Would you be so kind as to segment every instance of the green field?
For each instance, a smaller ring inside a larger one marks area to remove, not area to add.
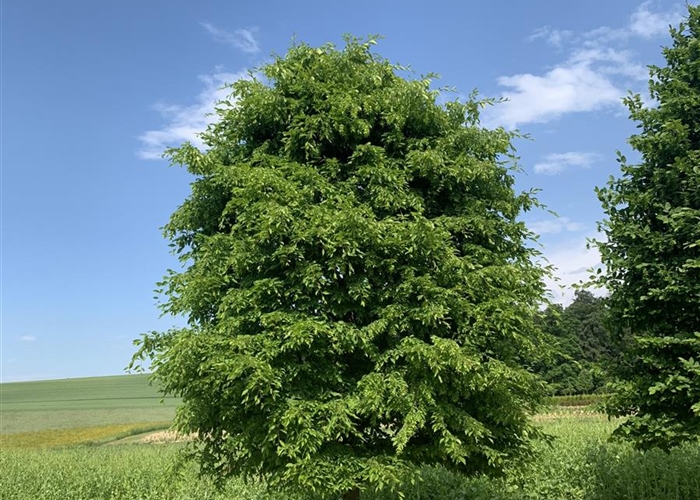
[[[62,429],[70,429],[116,425],[166,423],[172,421],[179,400],[174,398],[163,398],[156,388],[149,384],[147,375],[126,375],[119,376],[25,382],[0,384],[0,437],[12,434],[22,434]]]
[[[9,384],[0,385],[2,404],[0,408],[0,497],[4,500],[97,500],[138,499],[165,500],[284,499],[289,497],[269,490],[262,479],[247,483],[235,478],[218,491],[210,481],[198,477],[196,467],[191,464],[175,470],[181,444],[144,444],[135,433],[168,427],[178,400],[168,398],[161,405],[159,392],[148,385],[146,376],[124,376]],[[616,424],[590,409],[578,407],[556,407],[536,418],[536,422],[555,439],[551,444],[540,443],[537,459],[500,479],[478,478],[464,479],[439,468],[425,467],[421,481],[403,491],[407,500],[471,499],[480,500],[616,500],[700,500],[700,445],[687,445],[668,454],[661,452],[636,453],[629,445],[607,442]],[[362,500],[387,500],[399,497],[366,492]],[[131,439],[115,440],[131,434]]]

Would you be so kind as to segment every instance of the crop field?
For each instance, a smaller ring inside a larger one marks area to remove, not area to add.
[[[48,445],[61,445],[103,440],[145,429],[169,427],[179,400],[174,398],[162,398],[157,389],[148,384],[148,375],[129,375],[125,376],[102,377],[0,384],[0,446],[5,447]]]
[[[178,400],[168,398],[161,404],[157,391],[148,385],[144,375],[87,379],[21,383],[0,385],[2,400],[0,408],[0,497],[4,500],[103,500],[131,499],[168,500],[281,499],[289,497],[268,489],[263,479],[249,482],[234,478],[219,490],[209,480],[198,478],[196,466],[189,464],[176,468],[182,444],[145,444],[144,433],[166,428],[172,419]],[[571,500],[604,500],[626,499],[691,500],[700,499],[700,445],[687,445],[668,454],[661,452],[638,453],[627,445],[607,441],[616,424],[589,408],[579,407],[553,407],[551,411],[536,417],[538,424],[554,438],[551,444],[541,442],[537,458],[501,479],[479,478],[464,479],[440,468],[425,467],[420,481],[402,492],[407,500],[469,499],[514,500],[518,499]],[[398,496],[365,492],[363,500],[389,500]]]

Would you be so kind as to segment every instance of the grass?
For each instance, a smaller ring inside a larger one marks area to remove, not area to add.
[[[158,392],[148,385],[145,376],[124,376],[0,385],[0,430],[0,497],[4,500],[110,500],[127,499],[162,500],[287,499],[289,495],[269,490],[263,478],[249,483],[234,477],[219,491],[208,479],[198,477],[196,466],[191,464],[175,469],[181,444],[140,445],[138,434],[168,427],[178,400],[169,399],[161,406]],[[700,500],[700,445],[687,445],[671,452],[637,452],[628,445],[607,441],[616,423],[595,412],[585,398],[571,398],[571,407],[557,406],[534,420],[553,438],[552,444],[540,443],[536,460],[512,470],[506,478],[464,478],[439,467],[425,467],[421,473],[422,480],[402,491],[406,500],[691,500]],[[382,493],[364,492],[362,500],[392,500],[398,497]]]
[[[148,384],[148,375],[126,375],[122,376],[103,377],[0,384],[0,436],[4,439],[7,434],[37,432],[52,429],[66,429],[73,428],[172,421],[179,399],[173,398],[162,399],[158,389]]]
[[[266,488],[264,483],[245,483],[241,480],[232,480],[223,491],[218,491],[210,481],[198,478],[195,467],[186,467],[178,473],[173,471],[173,466],[176,462],[178,448],[174,446],[146,446],[129,445],[123,446],[33,450],[0,450],[0,497],[4,500],[106,500],[128,499],[149,500],[222,500],[226,499],[249,500],[264,498]],[[282,500],[281,495],[270,499]]]
[[[700,445],[687,445],[667,454],[660,452],[637,453],[629,445],[607,442],[615,424],[599,414],[563,414],[541,419],[539,425],[555,438],[551,445],[540,443],[538,459],[502,479],[479,478],[463,478],[438,467],[424,467],[421,481],[403,491],[406,500],[653,500],[700,500]],[[249,483],[235,477],[219,492],[209,480],[198,477],[196,467],[190,463],[176,473],[174,468],[180,447],[176,445],[131,445],[87,446],[52,449],[1,449],[0,454],[0,497],[4,500],[56,499],[67,500],[110,500],[125,499],[172,500],[220,500],[229,499],[252,500],[280,500],[289,496],[269,490],[262,479]],[[396,496],[366,492],[362,500],[394,500]]]

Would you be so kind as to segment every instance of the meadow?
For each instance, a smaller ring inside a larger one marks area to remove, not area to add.
[[[219,491],[209,480],[200,478],[194,465],[176,466],[182,444],[143,444],[140,433],[167,427],[178,400],[160,401],[160,397],[142,375],[66,381],[50,381],[0,385],[2,400],[0,408],[0,497],[4,500],[61,500],[110,499],[189,500],[258,499],[281,500],[287,496],[269,490],[262,479],[252,482],[234,478]],[[612,500],[619,499],[700,500],[700,445],[687,445],[668,454],[661,452],[636,453],[629,445],[607,441],[616,424],[588,407],[565,407],[561,406],[536,417],[538,424],[555,439],[550,443],[540,443],[537,458],[504,478],[463,478],[436,467],[424,467],[421,480],[401,493],[408,500],[469,499],[483,500],[550,499]],[[398,497],[394,495],[365,492],[362,499],[387,500]],[[16,415],[22,411],[27,418],[23,420]],[[50,439],[62,435],[62,440]]]

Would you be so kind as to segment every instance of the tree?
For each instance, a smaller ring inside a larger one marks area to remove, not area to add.
[[[629,348],[617,367],[616,395],[607,404],[609,415],[629,417],[615,433],[631,440],[640,448],[660,447],[666,449],[686,441],[696,440],[700,434],[700,96],[700,8],[688,5],[688,16],[678,29],[670,29],[673,45],[662,50],[667,63],[665,67],[650,66],[649,91],[659,105],[646,108],[639,95],[630,95],[625,101],[641,132],[629,139],[630,146],[642,156],[639,164],[631,164],[618,152],[623,175],[597,192],[608,219],[601,224],[608,241],[597,241],[606,270],[595,280],[610,291],[608,302],[615,336]]]
[[[218,105],[219,121],[204,132],[205,153],[187,143],[166,153],[195,176],[190,197],[173,214],[164,231],[184,265],[182,272],[170,271],[162,283],[164,312],[188,317],[188,328],[144,335],[134,361],[150,357],[155,379],[167,393],[183,397],[175,422],[178,430],[199,436],[192,452],[205,471],[221,478],[234,474],[265,475],[273,485],[326,497],[358,498],[362,489],[396,488],[423,464],[441,464],[464,473],[500,473],[510,460],[531,453],[530,437],[538,435],[527,417],[541,404],[542,385],[521,363],[541,350],[535,318],[544,293],[543,277],[547,271],[535,263],[531,235],[517,216],[538,204],[532,192],[515,193],[512,171],[517,165],[511,140],[517,135],[504,129],[486,130],[479,125],[480,100],[437,104],[430,77],[407,80],[397,74],[401,69],[370,51],[376,41],[347,38],[344,50],[298,44],[247,79],[231,84],[232,97]]]
[[[550,392],[556,395],[589,394],[603,390],[608,380],[605,374],[605,367],[619,354],[617,348],[604,324],[604,300],[585,290],[576,290],[574,300],[566,309],[558,304],[553,304],[544,310],[540,321],[543,332],[550,336],[555,347],[553,355],[540,361],[533,368],[549,385]]]
[[[576,328],[576,334],[581,352],[581,359],[593,363],[605,362],[618,354],[609,332],[604,325],[604,298],[596,297],[588,290],[576,290],[574,300],[566,310],[568,316],[577,323]]]

